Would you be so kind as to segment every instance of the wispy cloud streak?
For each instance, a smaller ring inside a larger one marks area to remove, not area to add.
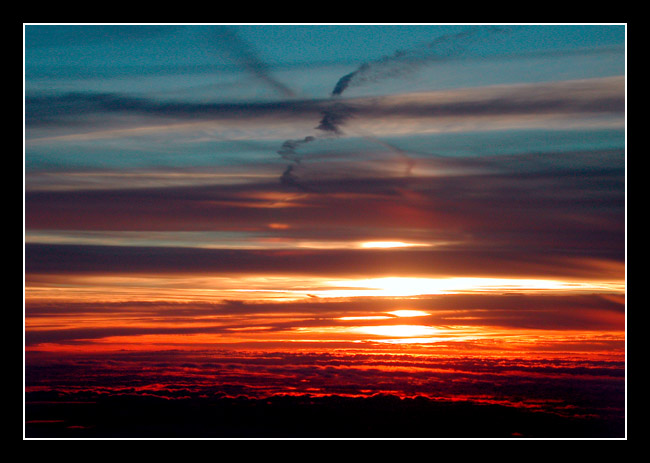
[[[253,47],[244,39],[240,35],[235,27],[229,26],[211,26],[210,43],[221,51],[225,51],[230,56],[244,69],[263,82],[267,84],[283,96],[288,97],[294,96],[294,92],[288,87],[277,79],[273,77],[268,66],[258,55]]]
[[[420,46],[405,50],[399,50],[378,60],[365,62],[354,71],[340,78],[331,93],[331,98],[338,98],[349,88],[407,75],[432,62],[456,59],[465,55],[470,46],[481,42],[490,41],[510,33],[507,28],[496,26],[471,27],[458,33],[446,34]],[[327,135],[342,135],[342,127],[349,119],[361,114],[368,116],[367,109],[339,101],[335,101],[326,106],[322,111],[322,117],[316,129]],[[480,115],[486,110],[489,114],[493,111],[507,114],[516,108],[509,106],[509,102],[493,101],[487,105],[481,104],[474,106],[465,102],[455,102],[447,103],[437,108],[421,108],[427,116],[438,115],[438,116],[466,114]],[[543,112],[566,109],[562,103],[557,101],[547,101],[537,109]],[[390,145],[382,144],[407,160],[406,174],[410,173],[413,166],[413,161],[404,150],[400,150]],[[409,108],[415,110],[412,114],[408,108],[383,107],[391,115],[415,115],[417,105]],[[290,160],[298,165],[301,159],[297,152],[299,144],[294,141],[287,141],[291,143]],[[621,102],[618,100],[605,102],[604,108],[621,110]],[[292,174],[292,185],[303,187],[297,180],[296,175]],[[315,136],[308,136],[300,144],[315,140]],[[292,170],[288,168],[281,179],[282,183],[287,184],[285,175]],[[286,149],[277,152],[286,158]],[[582,109],[592,110],[587,103]],[[370,113],[377,108],[370,108]],[[365,136],[371,140],[375,137]]]
[[[335,133],[347,118],[397,117],[430,118],[453,117],[533,115],[544,113],[575,114],[622,114],[625,108],[624,79],[615,77],[598,79],[562,82],[490,87],[474,89],[346,100],[345,104],[328,100],[287,100],[268,102],[207,102],[161,101],[156,99],[115,93],[77,92],[57,94],[32,94],[25,98],[25,121],[27,130],[41,126],[59,127],[84,124],[94,115],[101,116],[103,129],[110,122],[104,118],[109,115],[136,115],[190,121],[226,120],[231,122],[273,118],[294,122],[329,114],[319,130],[326,133]],[[313,134],[294,140],[287,140],[278,152],[282,157],[296,159],[296,150],[306,143],[315,141],[319,137]]]
[[[340,78],[332,91],[331,97],[339,97],[348,87],[395,77],[413,72],[416,68],[435,60],[449,59],[459,55],[468,45],[482,38],[498,33],[503,33],[504,29],[497,27],[483,27],[466,30],[459,33],[445,35],[419,47],[405,51],[399,50],[393,54],[376,61],[364,63],[356,70]],[[347,104],[337,101],[323,108],[321,121],[316,128],[328,134],[338,135],[342,133],[341,126],[356,113],[355,108]],[[284,143],[291,144],[290,153],[292,162],[300,163],[296,150],[298,145],[293,139]],[[315,136],[308,136],[300,144],[315,140]],[[283,144],[283,149],[277,153],[285,156],[287,151]],[[300,186],[294,176],[292,184]],[[405,156],[404,151],[399,151],[400,156]],[[282,182],[287,184],[283,173]]]
[[[463,54],[469,46],[483,40],[493,40],[496,36],[508,33],[507,29],[497,26],[472,27],[457,33],[446,34],[420,46],[411,49],[395,51],[393,54],[374,61],[365,62],[356,70],[342,77],[335,86],[332,92],[332,96],[342,95],[347,88],[405,75],[414,71],[419,67],[434,61],[442,61],[457,58]]]

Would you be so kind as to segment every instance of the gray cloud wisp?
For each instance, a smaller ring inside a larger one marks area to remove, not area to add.
[[[341,95],[348,87],[395,77],[412,72],[418,67],[433,61],[453,58],[461,55],[468,45],[497,34],[501,34],[506,31],[499,26],[471,28],[457,33],[444,35],[424,45],[407,50],[398,50],[391,55],[375,61],[364,63],[356,70],[341,77],[335,86],[331,94],[331,98],[335,98]],[[338,101],[322,109],[322,117],[319,124],[316,128],[330,135],[341,135],[341,127],[354,113],[353,108]],[[299,164],[300,160],[296,150],[299,145],[316,139],[310,135],[301,142],[289,140],[283,145],[283,149],[277,152],[283,157]],[[411,171],[413,163],[402,150],[396,150],[390,145],[390,150],[407,159],[407,174]],[[291,173],[291,184],[298,185],[297,179],[290,169],[286,169],[281,179],[283,184],[288,184],[285,177]],[[289,150],[285,145],[290,144]]]
[[[428,43],[406,50],[399,50],[390,55],[375,61],[364,63],[356,70],[342,77],[337,83],[332,92],[332,96],[341,95],[347,88],[370,82],[375,82],[388,78],[397,77],[413,71],[418,67],[434,61],[440,61],[459,57],[466,51],[468,46],[482,40],[506,33],[508,31],[502,27],[493,26],[489,27],[475,27],[457,33],[443,35]]]
[[[268,67],[257,54],[255,50],[240,35],[235,28],[228,26],[215,26],[211,28],[211,43],[214,43],[232,59],[245,70],[268,85],[282,95],[288,97],[294,96],[294,92],[289,88],[277,79],[273,77]]]

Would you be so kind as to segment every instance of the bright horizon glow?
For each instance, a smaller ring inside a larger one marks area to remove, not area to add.
[[[299,300],[307,297],[328,298],[369,297],[411,297],[446,294],[515,292],[520,293],[546,292],[569,293],[594,293],[625,294],[625,281],[567,281],[536,279],[498,278],[441,278],[395,277],[337,280],[326,280],[322,278],[281,276],[273,277],[215,277],[200,275],[177,277],[170,275],[157,277],[125,275],[100,276],[94,275],[67,275],[59,280],[50,278],[45,285],[36,279],[30,282],[24,296],[29,300],[79,298],[86,299],[111,292],[114,298],[147,299],[153,295],[157,298],[169,297],[178,300],[211,300],[231,297],[262,300]],[[428,314],[409,311],[384,312],[397,317],[412,316],[422,316]],[[183,289],[179,291],[179,284],[183,284]]]
[[[372,241],[368,242],[364,242],[360,244],[360,248],[392,248],[411,247],[415,247],[428,246],[427,244],[417,243],[409,243],[398,241]]]
[[[226,231],[217,232],[201,231],[146,231],[132,230],[128,231],[82,230],[36,230],[26,230],[25,239],[26,243],[103,245],[116,246],[146,246],[169,247],[177,246],[208,249],[313,249],[317,250],[350,249],[385,249],[440,246],[448,243],[441,242],[433,244],[385,241],[360,242],[352,240],[310,240],[279,236],[274,236],[266,231],[254,232],[233,233]],[[279,222],[269,222],[265,227],[275,232],[292,229],[291,225]]]
[[[371,316],[355,316],[339,317],[338,320],[369,320],[390,319],[394,317],[413,317],[426,316],[431,314],[425,311],[415,310],[394,310],[396,311],[386,312],[386,313],[393,316],[393,317],[381,315]]]
[[[430,336],[441,333],[440,331],[434,327],[422,325],[385,325],[383,326],[366,326],[353,328],[352,331],[368,334],[382,336],[407,338],[414,337]]]
[[[400,317],[411,317],[426,316],[431,314],[429,313],[424,311],[416,310],[394,310],[396,311],[386,312],[388,313],[395,316]]]
[[[329,285],[337,287],[337,289],[313,292],[319,296],[324,297],[384,296],[414,296],[432,294],[443,294],[469,292],[533,291],[548,290],[569,291],[576,290],[624,292],[625,288],[624,283],[606,282],[569,282],[553,280],[535,279],[479,278],[426,278],[404,277],[388,277],[357,280],[335,281],[328,282]]]

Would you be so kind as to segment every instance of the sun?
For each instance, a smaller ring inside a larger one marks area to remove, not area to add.
[[[413,243],[409,243],[398,241],[371,241],[367,242],[360,243],[360,248],[394,248],[409,247],[422,246],[426,246],[425,244]]]

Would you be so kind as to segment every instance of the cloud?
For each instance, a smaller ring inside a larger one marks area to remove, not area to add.
[[[31,94],[25,98],[25,119],[27,127],[44,124],[68,123],[72,121],[84,122],[83,116],[95,114],[132,114],[175,119],[191,119],[195,120],[252,118],[270,116],[296,116],[301,117],[307,114],[320,114],[322,104],[316,100],[288,100],[269,102],[202,103],[178,101],[160,101],[155,99],[115,93],[79,92],[57,94]]]
[[[296,187],[301,190],[305,192],[314,192],[315,190],[301,183],[298,178],[293,172],[295,168],[293,164],[289,164],[281,176],[281,183],[288,186],[292,187]]]
[[[374,133],[380,129],[383,136],[393,133],[425,133],[453,124],[461,129],[468,127],[473,130],[496,127],[548,127],[550,118],[555,118],[565,127],[581,123],[598,122],[598,118],[616,118],[622,126],[625,106],[624,77],[574,81],[498,86],[480,88],[348,99],[343,102],[317,99],[297,99],[266,102],[197,102],[157,99],[113,93],[78,92],[54,94],[32,93],[25,98],[25,125],[28,141],[35,138],[38,129],[76,131],[100,130],[106,132],[116,128],[128,128],[135,136],[134,127],[167,124],[178,131],[184,127],[179,122],[190,123],[186,130],[197,130],[192,124],[220,121],[238,127],[257,128],[266,132],[272,128],[280,137],[287,131],[287,123],[300,131],[307,127],[306,121],[312,120],[320,134],[315,133],[290,139],[277,152],[295,162],[300,158],[297,151],[300,145],[325,137],[340,136],[344,126],[351,125],[352,134]]]
[[[326,121],[331,130],[336,131],[349,122],[353,131],[384,150],[388,149],[410,165],[406,170],[409,174],[415,158],[409,152],[371,136],[380,129],[383,136],[394,134],[404,135],[434,131],[439,127],[450,127],[454,130],[481,130],[529,127],[558,128],[614,123],[620,125],[624,120],[624,79],[619,77],[578,81],[503,86],[348,100],[345,105],[344,117]],[[338,114],[338,110],[327,102],[313,100],[250,104],[236,103],[163,103],[152,100],[107,94],[69,94],[56,96],[35,96],[27,100],[28,133],[32,121],[72,124],[82,121],[92,113],[119,115],[123,112],[172,119],[183,118],[188,121],[222,120],[237,127],[246,124],[260,128],[271,122],[273,131],[281,126],[304,127],[304,121],[325,113]],[[312,180],[325,180],[323,165],[305,172],[303,168],[299,180],[295,170],[303,157],[298,151],[306,144],[315,142],[316,136],[311,135],[300,138],[286,140],[277,152],[283,158],[291,161],[294,167],[285,169],[280,183],[293,185],[303,189],[323,190],[309,184],[308,177],[318,173]],[[346,172],[358,175],[359,169],[350,159]],[[109,127],[111,121],[100,118]],[[197,130],[191,123],[187,130]],[[329,158],[336,158],[329,148]],[[418,160],[419,165],[426,165],[426,161]]]
[[[624,430],[624,363],[581,358],[499,357],[452,355],[439,356],[384,353],[309,352],[305,353],[212,350],[191,352],[175,350],[151,352],[83,353],[48,362],[47,353],[27,352],[28,370],[26,390],[27,431],[89,436],[124,435],[131,437],[149,432],[159,438],[163,432],[176,437],[223,436],[279,435],[348,436],[390,436],[455,437],[471,435],[511,437],[514,431],[527,436],[620,436]],[[69,377],[84,377],[87,382],[68,389]],[[225,422],[214,420],[215,413],[233,417]],[[62,422],[76,425],[74,429],[61,427]],[[405,428],[402,417],[411,417]]]
[[[79,319],[101,319],[108,325],[116,325],[110,320],[119,320],[128,315],[132,321],[148,322],[149,326],[144,330],[134,327],[118,325],[111,327],[64,330],[57,328],[34,330],[32,341],[50,336],[50,340],[64,339],[95,338],[114,335],[217,333],[226,333],[232,330],[261,333],[260,338],[270,331],[289,330],[298,327],[339,327],[403,324],[405,319],[390,315],[396,306],[404,306],[426,313],[410,321],[425,325],[446,327],[453,326],[485,328],[517,329],[574,330],[584,329],[598,331],[623,331],[625,322],[625,302],[623,297],[604,294],[526,294],[474,293],[434,295],[402,298],[398,297],[371,297],[289,300],[284,302],[228,300],[206,301],[193,299],[183,302],[150,300],[146,298],[126,302],[101,300],[55,302],[26,300],[25,310],[29,317],[54,317],[67,327]],[[384,316],[379,320],[354,317]],[[68,276],[67,281],[73,285],[76,279]],[[48,281],[42,277],[37,281],[42,284]],[[188,282],[190,277],[177,276]],[[335,332],[329,331],[327,336],[335,336]],[[150,325],[154,322],[159,328]]]
[[[205,272],[213,275],[246,274],[331,276],[336,275],[343,277],[417,276],[444,277],[455,276],[523,278],[577,278],[622,279],[622,263],[613,255],[584,256],[583,250],[563,250],[554,252],[552,248],[515,248],[485,249],[480,246],[436,251],[426,250],[294,250],[233,250],[145,247],[54,245],[25,244],[25,263],[27,275],[48,273],[61,274],[126,274],[143,273],[176,274]]]
[[[316,137],[310,136],[306,136],[305,138],[296,140],[286,140],[282,145],[281,149],[277,152],[282,157],[291,161],[298,163],[300,162],[300,158],[297,156],[296,151],[301,145],[314,141]]]
[[[435,61],[443,61],[457,58],[467,51],[468,46],[485,41],[489,41],[508,33],[508,30],[500,26],[481,27],[469,28],[459,32],[443,35],[429,42],[407,50],[397,50],[393,54],[380,59],[363,63],[354,71],[341,77],[332,91],[332,96],[339,96],[349,87],[401,76],[412,72],[417,68]]]
[[[347,104],[343,104],[338,101],[327,106],[322,112],[322,117],[319,124],[315,129],[338,135],[342,134],[341,127],[345,122],[359,112],[359,109]]]
[[[338,97],[350,86],[370,81],[374,82],[408,72],[417,64],[421,65],[435,59],[440,59],[444,53],[448,57],[456,53],[449,50],[458,51],[476,35],[487,33],[491,34],[502,29],[494,27],[470,29],[456,34],[442,36],[432,42],[420,47],[406,51],[396,51],[393,55],[368,63],[364,63],[355,71],[341,77],[334,87],[331,96]],[[327,134],[341,135],[341,126],[359,110],[348,104],[338,101],[330,104],[322,110],[322,117],[316,129],[323,131]],[[442,52],[440,48],[446,45],[448,48],[446,52]],[[293,152],[294,162],[298,159]],[[315,137],[309,137],[311,142]]]
[[[418,160],[417,169],[429,169],[434,175],[413,173],[411,177],[390,176],[370,170],[358,177],[344,175],[335,168],[326,176],[327,167],[314,158],[299,180],[293,176],[293,163],[283,176],[286,182],[300,184],[301,193],[288,193],[271,178],[267,182],[105,190],[29,191],[25,192],[25,223],[27,228],[60,230],[233,231],[258,232],[260,238],[281,239],[284,248],[301,241],[362,241],[399,237],[417,242],[442,242],[475,251],[491,249],[508,254],[513,248],[522,253],[540,251],[582,254],[594,257],[621,259],[624,254],[624,183],[623,152],[616,151],[525,153],[519,155],[457,159]],[[283,229],[268,229],[271,223],[287,224]],[[341,168],[359,170],[359,166],[346,163]],[[246,236],[247,245],[256,237]],[[266,241],[270,250],[274,249],[272,241]],[[310,194],[312,190],[327,194]]]

